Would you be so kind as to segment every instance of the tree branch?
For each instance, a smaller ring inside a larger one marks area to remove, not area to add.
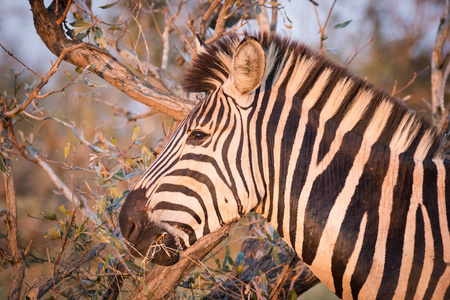
[[[450,66],[449,61],[445,55],[443,55],[443,46],[450,32],[450,0],[446,0],[445,9],[441,18],[432,55],[431,68],[432,99],[432,112],[438,119],[435,121],[438,121],[441,115],[446,117],[444,98],[445,87],[450,70]]]
[[[218,230],[200,238],[196,243],[183,252],[182,251],[180,261],[174,265],[168,267],[166,266],[154,266],[149,273],[147,273],[143,279],[143,284],[140,285],[130,297],[129,299],[137,300],[144,299],[162,299],[176,288],[178,284],[192,269],[198,265],[198,261],[202,260],[205,256],[211,252],[222,240],[226,238],[233,224],[228,224]]]
[[[107,52],[91,44],[84,44],[84,46],[76,49],[66,54],[64,60],[74,65],[84,69],[86,68],[126,94],[132,98],[161,112],[169,115],[178,120],[182,120],[194,106],[194,102],[187,100],[178,98],[164,92],[151,85],[147,82],[137,77],[127,68],[111,55]],[[82,43],[68,39],[65,35],[62,29],[56,22],[56,18],[51,11],[48,11],[41,0],[29,0],[34,20],[35,27],[38,34],[51,52],[58,56],[66,49]]]
[[[55,185],[62,191],[64,195],[69,201],[73,199],[75,207],[80,207],[82,213],[96,224],[98,224],[98,220],[96,214],[90,210],[86,203],[85,199],[81,197],[76,196],[61,180],[54,172],[52,168],[36,153],[33,153],[33,157],[35,158],[38,165],[42,167],[42,168],[48,175]]]
[[[7,212],[5,221],[7,230],[7,239],[9,254],[13,269],[9,288],[8,299],[20,299],[20,296],[25,269],[25,264],[23,256],[23,252],[18,243],[17,201],[13,175],[12,162],[10,154],[11,144],[8,135],[9,118],[5,118],[3,112],[6,108],[3,98],[0,98],[0,105],[2,117],[0,121],[0,164],[5,186],[6,202]]]

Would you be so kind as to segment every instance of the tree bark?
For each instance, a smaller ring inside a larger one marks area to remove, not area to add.
[[[1,169],[5,186],[7,212],[5,221],[7,230],[7,238],[9,254],[11,258],[12,272],[8,295],[8,299],[20,299],[21,289],[25,271],[25,264],[22,250],[19,245],[18,240],[17,204],[16,193],[14,182],[11,155],[10,151],[11,145],[9,140],[8,129],[10,119],[4,117],[4,113],[0,112],[2,116],[0,126],[0,145],[3,145],[0,149],[0,161]],[[6,108],[2,98],[0,98],[0,107],[3,112]]]
[[[441,18],[432,55],[431,64],[432,104],[432,109],[433,115],[437,118],[437,122],[442,117],[441,123],[438,129],[442,132],[446,128],[445,124],[448,122],[447,117],[448,112],[446,112],[444,101],[445,86],[450,72],[450,52],[446,56],[443,52],[444,44],[450,32],[450,0],[446,0],[444,12]]]
[[[85,43],[83,47],[80,47],[73,51],[67,53],[64,60],[76,66],[84,69],[86,68],[100,77],[135,100],[138,101],[172,117],[177,120],[183,119],[194,106],[193,102],[185,99],[181,99],[173,96],[160,90],[134,75],[129,69],[106,51],[93,45]],[[68,39],[60,26],[56,23],[58,16],[54,14],[52,9],[46,9],[42,0],[29,0],[33,16],[36,31],[50,51],[58,57],[64,49],[76,45],[83,44],[82,42]],[[60,7],[59,11],[64,11],[64,7]],[[64,3],[60,0],[59,3]]]

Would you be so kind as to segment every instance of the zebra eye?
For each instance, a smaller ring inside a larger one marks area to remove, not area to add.
[[[209,135],[199,130],[193,130],[189,135],[189,139],[187,140],[190,140],[192,144],[199,144],[199,142],[201,142]]]

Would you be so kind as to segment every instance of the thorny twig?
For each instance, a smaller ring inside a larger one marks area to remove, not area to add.
[[[59,65],[60,65],[67,53],[74,50],[86,46],[82,43],[63,50],[55,63],[48,72],[45,77],[41,78],[41,82],[39,83],[28,97],[27,100],[20,105],[18,105],[13,109],[5,113],[6,118],[10,118],[19,114],[25,110],[28,106],[38,95],[41,89],[47,84],[49,80],[58,70]]]
[[[327,25],[334,7],[337,1],[338,0],[334,0],[334,1],[329,11],[325,22],[322,27],[317,9],[317,6],[319,5],[314,5],[314,8],[318,23],[319,27],[320,39],[320,44],[319,53],[322,54],[324,53],[323,46],[324,41],[328,38],[327,37],[325,34],[325,29]]]

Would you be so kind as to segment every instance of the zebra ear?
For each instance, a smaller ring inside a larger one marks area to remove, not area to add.
[[[252,92],[260,85],[265,72],[266,62],[264,51],[260,43],[253,37],[248,36],[239,44],[233,57],[232,66],[228,80],[224,86],[224,89],[233,96],[244,96]]]

